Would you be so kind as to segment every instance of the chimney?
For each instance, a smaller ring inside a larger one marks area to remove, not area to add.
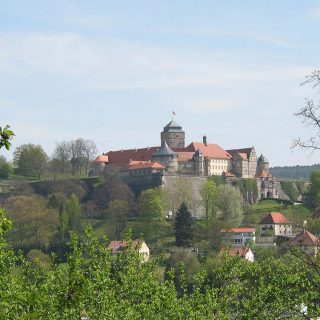
[[[207,145],[207,137],[205,134],[203,137],[203,142],[206,147]]]

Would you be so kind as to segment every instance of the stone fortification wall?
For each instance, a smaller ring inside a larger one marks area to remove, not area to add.
[[[133,192],[135,194],[136,198],[139,196],[142,191],[150,188],[154,188],[162,186],[162,179],[163,175],[159,173],[160,174],[150,174],[135,176],[123,176],[123,180],[126,182]]]

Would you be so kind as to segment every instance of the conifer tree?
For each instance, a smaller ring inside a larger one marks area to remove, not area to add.
[[[183,202],[176,213],[174,227],[175,228],[175,232],[176,242],[177,246],[189,246],[191,245],[191,241],[193,237],[192,234],[192,217],[190,212],[186,204],[186,203]]]

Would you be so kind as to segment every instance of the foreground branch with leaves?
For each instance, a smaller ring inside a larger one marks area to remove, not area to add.
[[[185,276],[182,265],[178,276],[173,270],[169,271],[165,279],[160,280],[155,271],[160,261],[153,259],[143,264],[138,253],[130,250],[125,251],[115,256],[107,249],[106,240],[93,237],[90,228],[87,232],[84,240],[80,241],[76,234],[72,234],[69,253],[65,264],[52,263],[51,269],[47,270],[39,263],[28,263],[21,255],[14,253],[3,237],[3,233],[10,227],[10,222],[6,220],[1,211],[0,218],[0,319],[79,319],[83,317],[90,319],[252,319],[274,319],[286,316],[292,319],[308,319],[320,314],[319,302],[320,276],[313,267],[292,256],[289,264],[285,265],[274,259],[253,263],[249,263],[239,258],[224,256],[217,260],[215,268],[208,274],[202,271],[193,278],[191,286],[186,284]],[[308,306],[308,316],[302,312],[302,306]],[[179,289],[175,286],[179,282]]]

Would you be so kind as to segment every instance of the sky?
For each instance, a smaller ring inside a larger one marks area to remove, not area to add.
[[[100,0],[0,1],[0,127],[9,123],[16,135],[10,152],[2,149],[0,153],[10,159],[16,146],[27,143],[41,144],[50,157],[57,142],[81,138],[94,140],[100,153],[111,150],[160,145],[160,131],[171,119],[173,110],[176,114],[175,119],[186,131],[186,143],[201,141],[205,133],[209,143],[217,143],[225,149],[231,149],[255,146],[257,153],[265,154],[271,166],[286,165],[303,165],[319,163],[320,153],[297,149],[291,150],[292,140],[298,137],[307,138],[313,134],[312,128],[306,128],[294,114],[303,106],[306,97],[318,101],[320,93],[308,85],[301,85],[307,75],[320,68],[320,1],[282,0],[235,0],[231,1],[201,0]]]

